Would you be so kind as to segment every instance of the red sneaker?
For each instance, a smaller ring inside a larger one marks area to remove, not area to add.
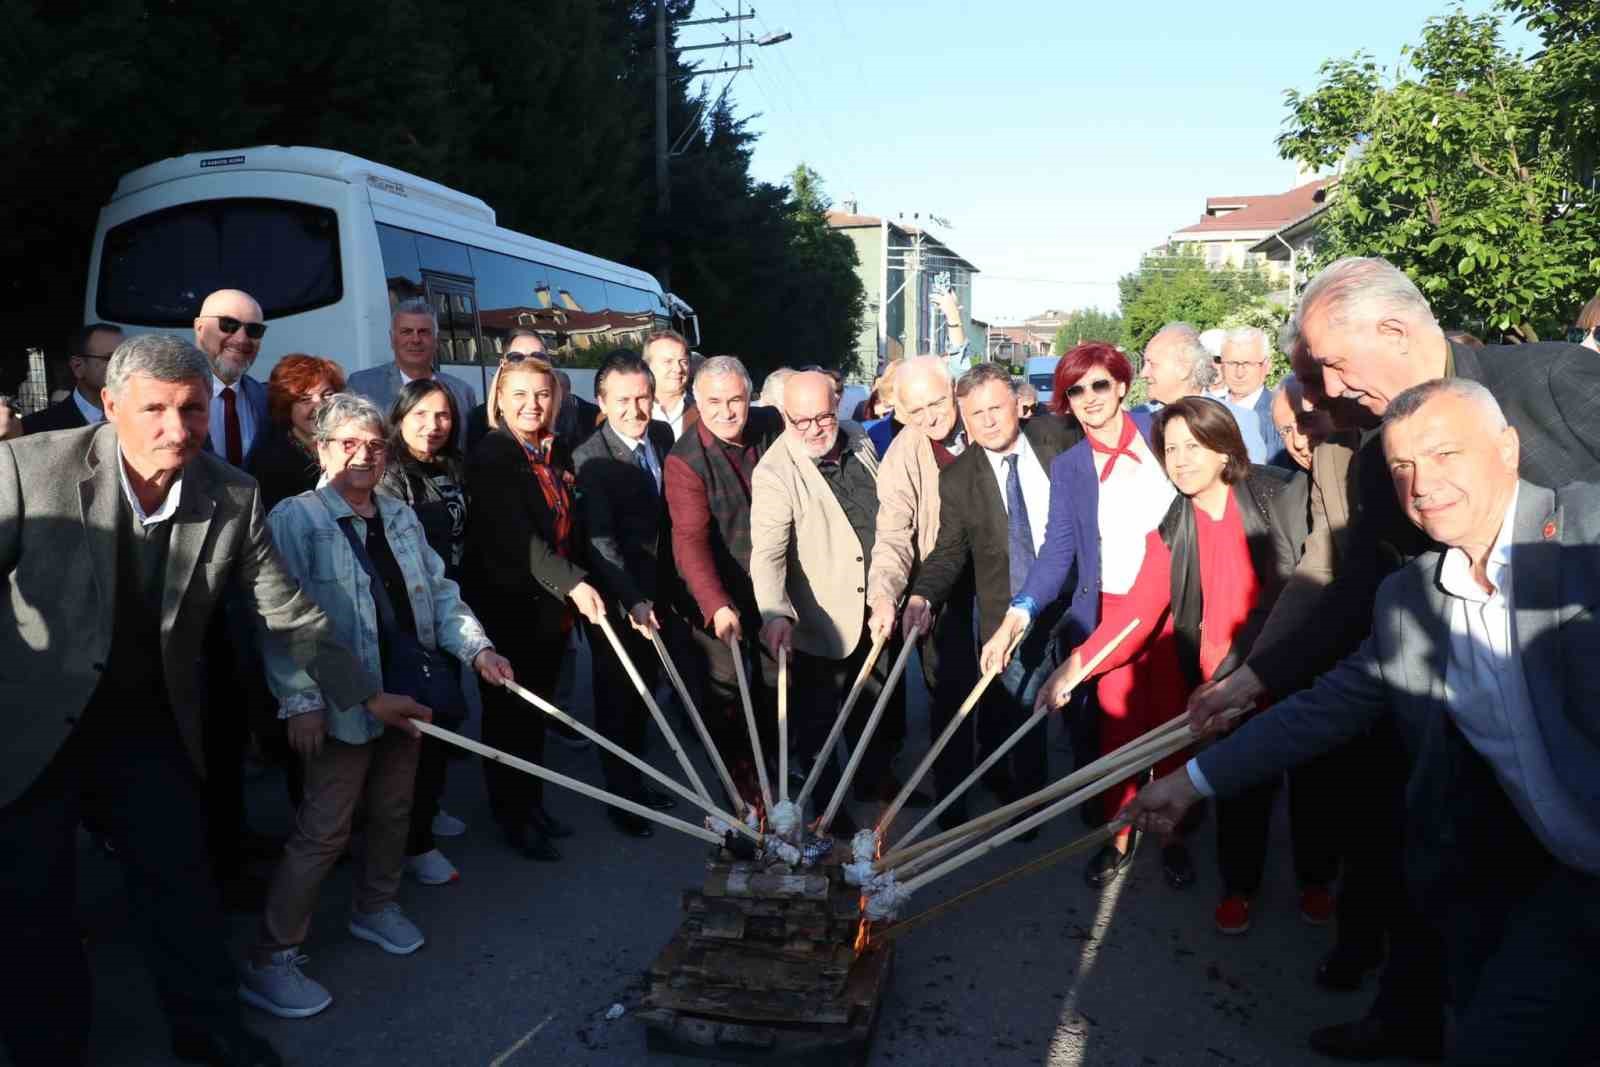
[[[1250,929],[1250,900],[1242,895],[1229,895],[1222,900],[1214,914],[1214,920],[1218,930],[1225,935],[1242,935]]]
[[[1303,921],[1312,926],[1323,926],[1332,921],[1335,913],[1335,896],[1326,886],[1314,885],[1302,889],[1300,896],[1300,914]]]

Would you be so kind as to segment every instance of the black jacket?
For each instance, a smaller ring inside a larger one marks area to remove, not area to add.
[[[1262,592],[1235,639],[1229,653],[1212,677],[1221,678],[1236,669],[1244,660],[1300,558],[1308,532],[1307,498],[1309,483],[1304,474],[1267,466],[1253,466],[1246,478],[1231,487],[1238,506],[1252,564]],[[1157,530],[1172,556],[1171,581],[1171,605],[1180,664],[1191,687],[1207,680],[1201,677],[1199,657],[1203,600],[1194,502],[1181,494],[1175,499]]]
[[[268,512],[280,501],[314,488],[321,477],[318,460],[299,446],[293,438],[288,427],[275,424],[264,429],[259,443],[253,450],[246,463],[246,470],[259,482],[264,510]]]
[[[467,468],[467,484],[473,487],[468,507],[466,550],[462,575],[463,595],[497,645],[510,646],[523,641],[560,639],[567,594],[588,576],[577,560],[560,557],[554,549],[556,515],[551,510],[521,444],[506,429],[492,430],[471,453]],[[569,477],[572,460],[558,438],[553,446],[552,466]],[[573,555],[583,541],[573,501]]]
[[[924,561],[911,591],[938,607],[950,596],[970,558],[978,588],[980,640],[986,641],[998,628],[1011,599],[1007,515],[992,468],[982,448],[972,444],[951,465],[939,473],[940,528],[934,549]],[[1042,413],[1024,422],[1022,431],[1046,473],[1056,456],[1082,439],[1083,433],[1076,421]],[[1054,619],[1050,605],[1041,605],[1040,619]],[[1045,522],[1048,514],[1041,514],[1030,521]]]
[[[68,394],[64,399],[41,410],[26,416],[22,419],[23,434],[31,434],[84,427],[88,424],[79,410],[73,396]]]
[[[574,451],[578,498],[592,574],[603,596],[628,610],[646,600],[663,604],[678,595],[672,584],[670,522],[664,496],[651,477],[637,467],[633,454],[607,423]],[[675,444],[670,426],[662,421],[649,422],[646,436],[660,467]]]

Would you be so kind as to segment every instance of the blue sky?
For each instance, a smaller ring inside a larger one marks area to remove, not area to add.
[[[1284,116],[1283,90],[1312,88],[1320,62],[1364,49],[1391,65],[1430,15],[1447,11],[1445,0],[1349,0],[1336,6],[1251,2],[1200,4],[1175,0],[1127,0],[1089,5],[1058,0],[759,0],[750,33],[791,30],[793,40],[754,52],[756,69],[737,75],[729,94],[761,134],[753,159],[756,177],[777,182],[800,160],[820,171],[835,202],[853,195],[867,215],[942,215],[953,228],[935,231],[980,268],[972,311],[988,321],[1010,321],[1051,307],[1116,306],[1115,280],[1168,233],[1199,218],[1205,197],[1284,191],[1293,185],[1294,165],[1277,157],[1274,142]],[[710,43],[733,31],[732,24],[681,29],[680,44]],[[695,18],[735,10],[734,0],[699,0]],[[693,52],[706,68],[732,63],[733,52]],[[1508,39],[1524,47],[1532,38],[1513,26]],[[1470,0],[1468,11],[1489,10],[1490,0]],[[704,81],[720,89],[725,75]]]

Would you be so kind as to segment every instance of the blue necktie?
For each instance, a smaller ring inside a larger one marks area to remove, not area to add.
[[[641,442],[638,447],[634,449],[633,453],[636,466],[647,476],[653,492],[657,488],[654,475],[645,452],[649,447],[648,442]]]
[[[1003,458],[1007,467],[1006,482],[1006,499],[1008,515],[1008,547],[1011,594],[1015,596],[1020,592],[1035,557],[1034,545],[1026,503],[1023,495],[1018,467],[1019,454],[1014,453]]]

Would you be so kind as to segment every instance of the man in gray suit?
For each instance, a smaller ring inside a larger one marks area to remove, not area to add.
[[[276,1065],[276,1053],[240,1024],[218,905],[205,871],[200,780],[205,774],[203,641],[223,588],[233,587],[338,705],[365,703],[375,716],[396,727],[427,713],[410,699],[384,694],[355,657],[331,640],[327,618],[284,572],[271,545],[254,480],[204,451],[213,374],[204,354],[184,341],[156,334],[123,341],[110,361],[103,399],[106,424],[0,444],[0,708],[7,730],[0,768],[0,951],[30,970],[0,998],[0,1035],[16,1067],[82,1063],[88,1047],[90,976],[75,924],[75,827],[89,814],[113,842],[124,867],[134,927],[171,1027],[174,1053],[188,1062]]]
[[[438,327],[436,311],[426,300],[418,298],[398,303],[392,312],[390,338],[395,359],[392,363],[355,372],[348,377],[348,390],[372,400],[387,417],[401,388],[409,381],[434,379],[442,383],[453,395],[460,418],[455,430],[457,447],[466,452],[468,415],[478,404],[477,392],[472,386],[449,375],[435,373],[438,344]]]
[[[1418,908],[1443,936],[1459,1018],[1451,1064],[1571,1063],[1593,1048],[1600,995],[1600,773],[1600,695],[1592,666],[1600,660],[1600,632],[1590,607],[1600,594],[1600,485],[1579,482],[1554,491],[1518,479],[1520,441],[1491,392],[1481,384],[1458,378],[1429,381],[1398,394],[1386,407],[1382,441],[1398,497],[1409,519],[1443,549],[1426,552],[1382,582],[1372,632],[1358,649],[1308,689],[1290,697],[1141,793],[1129,810],[1146,830],[1169,828],[1200,795],[1236,792],[1339,746],[1388,715],[1403,737],[1412,763],[1407,790],[1408,884]]]

